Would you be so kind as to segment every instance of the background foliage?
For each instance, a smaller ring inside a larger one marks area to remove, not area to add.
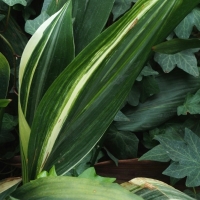
[[[200,84],[199,73],[199,53],[200,45],[195,42],[195,47],[191,43],[192,39],[199,40],[200,22],[200,7],[195,7],[166,39],[166,42],[176,42],[176,39],[183,39],[175,46],[180,48],[175,52],[169,52],[171,48],[170,43],[164,43],[159,46],[152,47],[155,52],[149,59],[148,62],[138,77],[127,98],[111,124],[102,140],[85,159],[68,173],[74,176],[77,176],[90,166],[100,159],[102,160],[113,159],[117,165],[118,159],[127,159],[139,157],[141,156],[140,160],[154,160],[162,162],[170,162],[169,166],[163,173],[173,178],[180,179],[186,177],[186,186],[191,187],[196,187],[200,185],[199,172],[200,156],[199,142],[200,138],[199,129],[200,125],[199,110],[199,88]],[[19,155],[17,96],[18,88],[18,71],[20,58],[27,42],[41,24],[62,7],[66,1],[61,0],[56,4],[49,0],[43,2],[27,0],[0,0],[0,28],[1,32],[0,43],[0,50],[8,61],[10,68],[10,72],[9,85],[7,86],[6,95],[2,99],[12,99],[11,103],[4,109],[5,113],[1,121],[0,144],[0,161],[4,162],[11,158],[15,155]],[[116,21],[133,6],[136,0],[129,0],[123,1],[119,0],[91,1],[84,0],[82,1],[72,1],[72,12],[75,51],[68,63],[76,56],[92,41],[104,30]],[[2,174],[10,174],[13,170],[17,173],[19,173],[18,169],[12,167],[11,169],[1,168],[2,178],[8,177]],[[184,49],[182,44],[187,40],[187,49]],[[163,54],[162,48],[167,49]],[[93,31],[87,32],[92,27]],[[104,11],[104,15],[100,14]]]

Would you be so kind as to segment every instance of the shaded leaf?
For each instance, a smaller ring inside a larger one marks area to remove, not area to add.
[[[169,200],[196,200],[180,191],[165,183],[160,181],[148,178],[136,178],[134,179],[133,179],[128,182],[121,184],[122,186],[123,187],[135,194],[139,195],[141,197],[145,200]]]
[[[156,136],[156,138],[161,144],[165,149],[166,152],[170,158],[174,161],[163,173],[163,174],[177,178],[183,178],[187,176],[186,182],[186,186],[189,187],[195,187],[200,185],[200,138],[195,134],[193,132],[186,128],[185,131],[184,141],[176,140],[172,140],[167,138],[160,135]]]
[[[113,21],[114,21],[120,16],[126,12],[128,10],[129,10],[133,2],[135,2],[138,0],[115,0],[115,1],[112,12],[113,14]]]
[[[198,39],[171,39],[171,40],[164,42],[152,47],[153,51],[160,53],[167,54],[173,54],[189,49],[200,48],[200,40]]]
[[[51,200],[55,200],[60,199],[58,200],[75,199],[86,200],[90,199],[97,200],[106,200],[110,199],[121,200],[121,199],[126,200],[143,200],[138,196],[131,193],[123,188],[117,184],[105,182],[101,182],[91,179],[72,177],[68,177],[64,176],[62,177],[47,177],[38,179],[24,185],[16,190],[12,195],[13,197],[21,200],[25,200],[29,199],[34,200],[46,199]]]
[[[177,115],[177,107],[184,102],[185,97],[188,92],[195,92],[199,89],[200,85],[200,77],[196,78],[178,69],[177,69],[172,72],[168,74],[160,73],[161,74],[155,78],[158,84],[160,89],[160,93],[151,97],[145,102],[140,104],[136,107],[130,108],[126,111],[123,111],[126,116],[130,119],[130,122],[115,122],[117,129],[127,131],[131,131],[135,132],[153,129],[158,126],[165,122],[171,118]]]
[[[197,60],[194,54],[194,50],[187,50],[174,54],[171,55],[167,54],[156,53],[154,58],[156,62],[160,63],[159,64],[162,68],[165,73],[168,73],[172,71],[176,66],[186,72],[196,77],[199,76],[199,72],[197,64]]]
[[[155,140],[154,139],[155,135],[160,134],[160,132],[159,128],[154,128],[156,129],[151,130],[148,132],[144,132],[143,134],[143,138],[142,143],[147,149],[151,149],[157,145],[159,143]]]
[[[134,85],[136,84],[134,84],[130,92],[129,93],[128,97],[127,98],[127,102],[132,106],[137,106],[139,104],[140,94],[139,88]]]
[[[106,151],[106,152],[109,158],[114,162],[117,167],[118,165],[118,160],[119,162],[118,158],[117,158],[105,147],[102,148]]]
[[[0,15],[0,21],[4,19],[5,17],[5,15],[1,14]]]
[[[8,62],[4,55],[0,52],[0,87],[1,85],[0,90],[0,99],[4,99],[6,98],[7,94],[8,87],[10,78],[10,67]],[[8,100],[4,100],[5,101],[4,103],[8,102]],[[3,103],[4,102],[2,102],[3,100],[2,100],[1,100],[1,104]],[[1,107],[3,106],[0,106],[0,108]]]
[[[193,9],[191,13],[189,13],[175,29],[174,31],[178,37],[184,39],[188,39],[191,33],[194,26],[196,26],[199,31],[200,31],[200,8],[197,7]]]
[[[125,115],[120,111],[118,111],[114,119],[114,121],[131,121],[125,116],[127,115]]]
[[[12,133],[5,131],[1,131],[0,134],[0,144],[1,144],[13,141],[15,138]]]
[[[198,90],[194,95],[190,93],[188,94],[187,94],[184,104],[180,106],[178,106],[177,110],[177,114],[180,115],[187,115],[188,113],[191,114],[200,114],[200,90]]]
[[[150,65],[146,65],[148,66],[145,66],[139,75],[136,80],[139,81],[141,81],[144,75],[145,76],[154,76],[159,74],[157,71],[153,70],[151,66]]]
[[[2,124],[2,129],[7,131],[11,130],[15,129],[14,128],[18,123],[18,117],[11,115],[7,113],[5,113],[3,117]]]
[[[114,126],[111,126],[111,128],[109,128],[106,134],[105,145],[108,150],[116,157],[119,159],[129,159],[137,157],[137,153],[139,140],[138,139],[135,135],[135,134],[130,132],[122,131],[117,130]]]
[[[142,103],[146,101],[150,96],[157,94],[160,92],[159,86],[156,80],[153,76],[148,76],[143,78],[140,85],[139,84],[140,90],[140,100]]]

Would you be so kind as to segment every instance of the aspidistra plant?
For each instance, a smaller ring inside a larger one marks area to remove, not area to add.
[[[55,78],[55,74],[44,70],[41,75],[37,71],[51,59],[52,63],[57,57],[56,52],[61,46],[49,45],[53,37],[58,42],[62,34],[60,27],[56,24],[65,24],[65,20],[68,19],[68,24],[69,38],[73,36],[72,30],[71,9],[71,0],[68,0],[60,11],[55,14],[42,24],[30,40],[23,53],[20,67],[19,120],[24,183],[34,178],[44,169],[49,169],[55,164],[58,175],[64,175],[84,158],[99,141],[112,121],[117,112],[126,98],[134,82],[150,55],[152,46],[164,40],[168,35],[176,26],[200,1],[198,0],[157,0],[138,0],[132,9],[111,26],[104,31],[75,57],[71,56],[66,63],[66,67],[63,71],[59,71],[59,76]],[[32,91],[37,90],[38,82],[42,76],[46,78],[46,91],[39,87],[42,92],[35,99],[34,92],[30,95]],[[73,50],[72,40],[68,40],[68,45],[62,48],[66,56]],[[52,54],[45,53],[48,49]],[[44,55],[45,59],[39,60]]]

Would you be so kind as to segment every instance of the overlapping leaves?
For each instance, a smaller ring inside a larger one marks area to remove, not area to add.
[[[187,94],[184,104],[182,105],[177,108],[177,114],[179,115],[196,114],[200,114],[200,90],[198,90],[194,95],[190,93],[188,94]]]
[[[185,131],[184,137],[180,137],[182,136],[176,132],[171,131],[165,134],[157,135],[156,134],[155,139],[159,141],[160,143],[161,144],[154,148],[150,151],[142,156],[140,159],[146,159],[159,161],[163,162],[169,161],[169,157],[173,162],[170,165],[163,173],[163,174],[176,178],[182,178],[187,177],[186,182],[186,186],[191,187],[195,187],[200,185],[200,138],[194,133],[190,130],[186,128]]]
[[[159,64],[162,68],[164,72],[168,73],[172,71],[176,66],[186,72],[194,76],[198,76],[199,74],[199,72],[197,64],[197,60],[194,54],[195,51],[196,53],[196,50],[185,50],[172,55],[166,54],[156,53],[154,58],[156,62],[160,63]]]
[[[191,34],[192,30],[194,26],[199,30],[200,30],[200,8],[197,7],[190,12],[192,13],[189,13],[175,29],[174,31],[178,37],[184,39],[188,39]]]

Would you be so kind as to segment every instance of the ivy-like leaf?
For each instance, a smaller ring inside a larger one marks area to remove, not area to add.
[[[192,49],[183,51],[180,52],[172,55],[166,54],[156,53],[154,58],[156,62],[160,63],[159,64],[162,68],[165,73],[168,73],[173,70],[176,66],[186,72],[196,77],[197,76],[199,76],[199,72],[197,64],[197,61],[194,54],[194,50]]]
[[[113,20],[117,20],[115,19],[117,18],[121,15],[125,13],[128,9],[130,9],[132,2],[136,2],[138,0],[115,0],[115,1],[112,12],[113,14]]]
[[[30,34],[31,34],[31,35],[35,33],[35,32],[43,22],[47,20],[49,17],[49,16],[45,11],[43,12],[37,17],[33,20],[27,20],[26,24],[25,25],[25,31]]]
[[[154,129],[151,131],[150,131],[149,135],[151,134],[153,138],[153,134],[154,135],[154,139],[158,140],[157,137],[157,135],[159,139],[159,136],[163,138],[164,141],[164,139],[169,140],[183,141],[183,139],[180,125],[175,123],[176,124],[167,124],[159,128]],[[160,144],[154,147],[142,156],[139,160],[150,160],[163,162],[167,162],[171,159],[170,158],[165,148]]]
[[[108,130],[105,141],[105,145],[106,147],[109,151],[111,153],[116,157],[119,159],[127,159],[137,157],[138,142],[139,142],[138,138],[134,135],[136,134],[126,131],[121,131],[117,130],[114,126],[110,126],[112,127]]]
[[[160,134],[160,129],[158,128],[154,128],[156,129],[150,130],[149,132],[145,132],[143,133],[143,137],[142,144],[146,147],[144,148],[150,149],[154,148],[157,144],[158,146],[158,141],[154,140],[155,135]]]
[[[145,76],[154,76],[159,74],[157,71],[153,70],[151,66],[150,65],[146,65],[148,66],[145,66],[139,75],[136,80],[139,81],[141,81],[144,75]]]
[[[193,28],[193,26],[196,26],[199,31],[200,29],[200,8],[196,7],[196,8],[192,10],[192,12],[187,15],[182,21],[175,29],[174,31],[178,37],[183,39],[187,39],[189,38]]]
[[[172,177],[179,178],[183,178],[187,176],[186,182],[186,186],[189,187],[195,187],[200,185],[200,138],[190,130],[186,128],[185,131],[184,141],[176,140],[172,140],[167,138],[160,135],[155,137],[156,138],[166,150],[166,152],[173,162],[163,173],[164,174]]]
[[[149,160],[162,162],[166,162],[170,161],[170,159],[167,153],[166,152],[165,148],[161,145],[158,145],[152,149],[139,158],[139,160]]]
[[[148,77],[144,77],[141,83],[140,88],[141,93],[140,98],[140,100],[142,103],[146,101],[148,98],[149,97],[155,94],[158,94],[160,91],[159,86],[154,77],[152,76],[146,76]]]
[[[13,116],[7,113],[5,113],[2,121],[2,130],[9,131],[13,129],[15,125],[16,126],[18,123],[18,118],[15,116]]]
[[[187,94],[184,104],[178,107],[177,110],[177,114],[180,115],[187,115],[188,113],[193,114],[200,114],[200,90],[198,90],[194,95],[190,93],[188,94]]]
[[[8,5],[11,6],[13,6],[17,4],[22,4],[20,5],[26,6],[27,4],[28,3],[24,0],[1,0],[4,2]]]

